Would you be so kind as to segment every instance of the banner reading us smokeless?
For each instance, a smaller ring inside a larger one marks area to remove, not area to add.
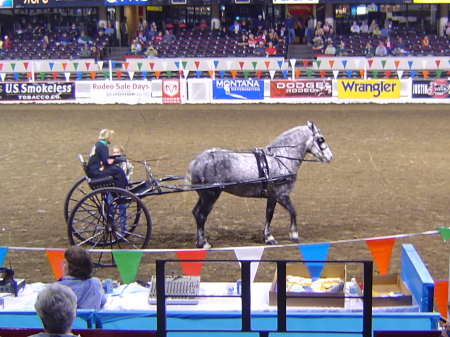
[[[393,99],[400,98],[400,80],[379,80],[373,79],[371,80],[338,80],[338,99]]]

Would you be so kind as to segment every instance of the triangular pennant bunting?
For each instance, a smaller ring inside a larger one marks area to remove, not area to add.
[[[434,282],[434,303],[435,303],[440,314],[442,318],[447,318],[448,312],[447,307],[448,303],[449,285],[449,281],[447,280],[438,280]]]
[[[64,276],[63,265],[62,263],[64,259],[64,250],[59,250],[47,249],[46,251],[45,249],[46,255],[48,260],[54,276],[55,280],[57,280]]]
[[[395,242],[395,238],[385,238],[381,239],[370,239],[365,241],[372,255],[372,257],[381,275],[385,275],[387,273],[389,264],[391,257],[393,247]]]
[[[237,259],[241,261],[252,260],[260,261],[263,253],[264,251],[264,247],[242,247],[238,248],[234,248],[234,251]],[[250,268],[250,280],[252,284],[259,266],[259,262],[252,262]]]
[[[8,248],[4,247],[0,247],[0,267],[2,267],[6,256],[8,251]]]
[[[134,74],[136,72],[132,71],[129,71],[128,73],[130,80],[133,80]]]
[[[113,251],[112,254],[116,263],[118,270],[124,284],[128,284],[135,281],[136,276],[137,272],[139,268],[143,252],[125,251]]]
[[[298,248],[302,256],[304,261],[326,261],[330,243],[317,243],[313,244],[306,244],[298,245]],[[320,278],[324,264],[320,262],[306,262],[306,266],[309,272],[312,279],[314,280]]]
[[[441,235],[445,243],[446,242],[450,239],[450,228],[442,227],[437,228],[437,229]]]
[[[269,70],[270,78],[273,79],[275,74],[275,70]]]
[[[205,258],[208,250],[200,250],[178,251],[177,249],[176,253],[178,260],[198,260],[203,261]],[[203,265],[203,262],[180,262],[181,267],[185,276],[200,276]]]

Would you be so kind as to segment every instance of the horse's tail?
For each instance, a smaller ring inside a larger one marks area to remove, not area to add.
[[[196,159],[193,159],[189,164],[187,168],[187,171],[185,177],[185,182],[187,185],[191,185],[192,183],[192,170],[195,163]]]

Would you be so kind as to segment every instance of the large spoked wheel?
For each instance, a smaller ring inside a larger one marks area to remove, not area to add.
[[[65,200],[64,207],[64,215],[66,223],[67,223],[71,212],[74,207],[79,200],[84,196],[91,191],[89,185],[85,176],[78,179],[69,191]]]
[[[124,189],[111,187],[94,190],[88,193],[77,202],[70,214],[68,222],[68,234],[69,240],[72,245],[89,245],[93,249],[142,249],[146,247],[151,236],[151,231],[152,225],[150,215],[144,203],[132,193]],[[97,265],[104,266],[111,266],[115,264],[111,254],[102,252],[96,253],[92,252],[92,258]]]

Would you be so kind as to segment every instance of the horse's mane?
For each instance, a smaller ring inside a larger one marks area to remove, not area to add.
[[[287,145],[291,146],[300,144],[303,141],[301,136],[308,130],[308,126],[302,125],[304,126],[298,126],[286,131],[281,134],[276,138],[269,144],[267,146],[268,148],[273,147],[285,146]]]

